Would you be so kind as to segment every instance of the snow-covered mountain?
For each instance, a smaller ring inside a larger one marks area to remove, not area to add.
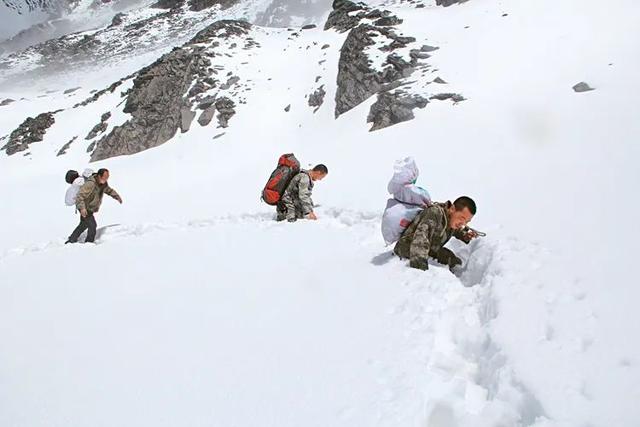
[[[490,0],[372,0],[365,3],[267,0],[160,1],[108,8],[108,21],[91,20],[91,29],[69,26],[69,33],[0,55],[0,219],[0,425],[35,426],[55,425],[420,426],[634,426],[640,414],[635,402],[640,383],[637,300],[640,294],[633,278],[638,145],[637,68],[639,6],[634,2]],[[380,220],[394,160],[412,155],[421,167],[420,183],[439,201],[469,194],[480,207],[472,225],[489,234],[468,246],[450,245],[465,261],[455,275],[436,263],[428,272],[414,271],[393,257],[380,236]],[[259,201],[260,191],[280,154],[293,151],[306,165],[324,162],[331,172],[314,190],[319,222],[275,223],[272,209]],[[125,198],[122,207],[106,200],[97,218],[102,228],[97,246],[63,245],[78,217],[62,204],[66,170],[109,167],[112,185]],[[82,22],[80,9],[73,9],[69,19]],[[620,221],[623,235],[612,233]]]

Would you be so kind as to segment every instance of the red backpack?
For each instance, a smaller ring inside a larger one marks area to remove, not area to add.
[[[292,153],[282,155],[279,159],[277,168],[274,170],[262,192],[262,200],[268,204],[274,206],[280,201],[287,187],[294,176],[300,172],[300,163]]]

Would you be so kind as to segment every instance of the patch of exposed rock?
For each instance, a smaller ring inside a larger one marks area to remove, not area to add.
[[[411,95],[399,90],[393,93],[387,92],[378,94],[377,100],[371,107],[367,122],[372,123],[371,131],[377,130],[403,122],[411,120],[415,117],[413,111],[416,108],[425,108],[429,101],[425,98],[419,95]]]
[[[226,127],[230,118],[235,114],[235,103],[230,99],[224,97],[216,99],[202,100],[200,95],[212,86],[211,74],[216,70],[212,67],[211,50],[218,46],[215,38],[228,38],[234,36],[246,35],[252,26],[248,23],[241,21],[218,21],[201,31],[188,43],[163,56],[155,62],[139,71],[127,96],[124,112],[132,115],[131,119],[120,126],[114,127],[112,131],[98,142],[90,160],[95,161],[115,156],[132,154],[161,145],[173,137],[179,128],[182,132],[187,131],[196,115],[192,108],[194,104],[205,111],[198,120],[201,125],[208,124],[213,117],[212,105],[218,112],[218,120],[220,127]],[[210,43],[209,49],[197,44]]]
[[[134,73],[119,80],[113,83],[108,87],[96,92],[90,97],[81,102],[74,105],[73,108],[76,108],[87,105],[98,100],[102,96],[108,93],[113,93],[123,82],[132,78],[137,74]]]
[[[402,37],[386,27],[377,27],[366,24],[362,24],[351,30],[342,48],[338,68],[335,115],[337,117],[358,105],[376,93],[397,87],[399,80],[407,77],[413,73],[418,62],[418,58],[413,58],[409,61],[392,52],[397,49],[402,48],[415,41],[413,37]],[[381,70],[373,69],[369,57],[366,52],[367,48],[376,44],[376,40],[382,37],[389,39],[389,44],[382,47],[388,54],[384,65],[390,65]]]
[[[201,11],[212,7],[218,5],[223,9],[226,9],[238,3],[239,0],[188,0],[189,6],[190,6],[190,10],[195,11]]]
[[[326,93],[325,89],[323,84],[318,88],[313,93],[309,95],[308,100],[308,104],[310,107],[314,107],[314,114],[322,106]]]
[[[56,156],[58,157],[63,155],[66,154],[71,145],[77,138],[77,136],[74,136],[72,139],[65,144],[63,146],[58,152]]]
[[[109,112],[105,112],[101,117],[101,122],[96,125],[95,125],[85,138],[85,140],[89,140],[93,139],[99,134],[105,132],[108,126],[107,122],[110,117],[111,117],[111,113]]]
[[[215,106],[218,112],[218,117],[219,127],[224,128],[228,127],[228,123],[231,117],[236,114],[235,107],[235,103],[230,99],[226,97],[222,97],[216,101]]]
[[[587,83],[585,82],[581,82],[573,86],[573,90],[578,93],[586,92],[596,90]]]
[[[54,115],[61,110],[51,112],[40,113],[36,118],[29,117],[16,129],[9,135],[8,142],[1,149],[6,151],[6,155],[12,155],[27,150],[32,143],[38,142],[42,141],[47,131],[55,122]]]
[[[470,0],[436,0],[436,5],[441,6],[447,7],[452,5],[455,4],[460,4],[466,2]]]
[[[454,93],[438,93],[440,94],[436,94],[429,97],[430,100],[438,100],[442,101],[446,100],[450,100],[456,103],[464,101],[465,99],[462,95]]]

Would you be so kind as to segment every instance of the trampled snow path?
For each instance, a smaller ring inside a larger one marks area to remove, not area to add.
[[[517,242],[497,242],[487,238],[459,250],[466,262],[459,278],[437,265],[426,272],[409,270],[380,244],[379,214],[320,208],[320,222],[276,223],[269,214],[252,214],[191,221],[187,223],[123,225],[106,228],[98,246],[66,246],[57,242],[8,251],[0,260],[0,275],[12,278],[0,285],[0,331],[5,349],[0,355],[0,393],[8,408],[1,417],[4,425],[210,425],[337,426],[341,425],[424,426],[546,425],[546,414],[534,396],[518,378],[492,335],[491,323],[499,314],[492,287],[497,283],[525,278],[537,248]],[[244,408],[246,402],[264,402],[261,407]]]

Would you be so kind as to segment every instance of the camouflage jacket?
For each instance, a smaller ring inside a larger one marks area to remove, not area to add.
[[[96,175],[94,174],[85,182],[79,190],[76,199],[76,207],[80,212],[83,208],[92,213],[98,212],[102,202],[103,194],[107,194],[115,199],[119,198],[118,193],[107,184],[98,184]]]
[[[460,230],[453,231],[449,227],[449,220],[447,211],[451,205],[451,201],[444,203],[437,203],[423,210],[412,222],[404,232],[394,248],[394,253],[402,258],[410,260],[410,267],[417,268],[423,270],[428,270],[428,264],[427,260],[429,256],[435,256],[440,249],[449,241],[452,236],[464,241],[464,232]]]
[[[307,171],[302,171],[295,176],[288,185],[282,198],[282,201],[288,210],[299,211],[304,216],[305,216],[312,212],[314,207],[313,201],[311,197],[314,184]]]

